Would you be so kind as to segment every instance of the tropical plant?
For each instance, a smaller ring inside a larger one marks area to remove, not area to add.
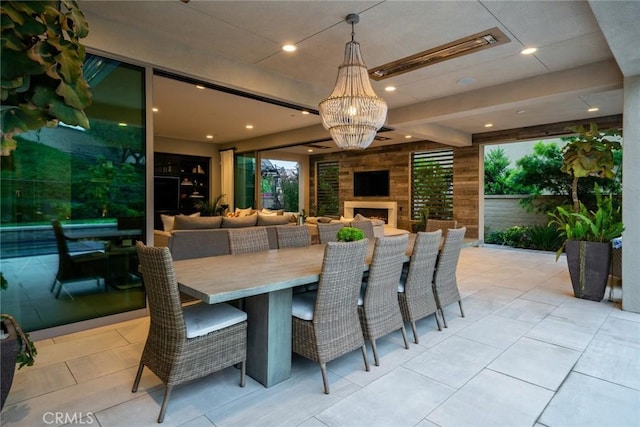
[[[223,215],[225,210],[228,208],[229,204],[223,204],[222,201],[226,194],[222,193],[211,201],[203,200],[199,200],[194,203],[194,207],[201,212],[202,215],[207,216],[218,216]]]
[[[25,366],[33,366],[37,352],[35,345],[29,338],[29,334],[24,332],[17,320],[12,316],[8,314],[0,314],[0,319],[4,322],[10,323],[16,331],[17,347],[17,356],[16,361],[19,370],[20,369]],[[0,289],[5,290],[8,286],[8,282],[4,276],[0,271]],[[3,360],[3,364],[9,362]]]
[[[569,240],[578,240],[603,243],[608,242],[612,239],[621,235],[624,229],[621,219],[620,207],[614,208],[612,195],[605,196],[603,197],[597,184],[594,188],[596,198],[597,210],[590,210],[583,205],[580,206],[579,212],[570,211],[567,207],[558,207],[555,212],[550,214],[551,220],[550,224],[557,226],[562,236]],[[565,245],[562,246],[557,253],[557,259],[563,251]]]
[[[62,121],[67,124],[89,128],[89,121],[83,110],[92,102],[90,88],[83,75],[82,68],[86,52],[79,40],[88,35],[88,23],[74,0],[24,1],[2,1],[1,16],[1,46],[2,52],[1,81],[1,118],[0,147],[2,155],[9,155],[16,147],[15,135],[30,130],[36,130],[45,126],[53,126]]]
[[[338,241],[345,242],[357,241],[365,238],[364,232],[360,228],[352,227],[344,227],[338,231],[337,236]]]
[[[413,225],[413,231],[416,232],[425,231],[426,229],[426,224],[429,217],[429,207],[422,207],[419,212],[418,218],[417,222]]]
[[[588,130],[581,126],[572,126],[567,129],[576,132],[576,136],[569,138],[569,142],[562,148],[563,158],[562,171],[572,176],[572,199],[574,212],[580,212],[580,202],[578,196],[578,179],[590,176],[612,179],[617,175],[614,166],[614,150],[621,150],[621,142],[609,137],[621,136],[621,132],[617,129],[599,130],[595,123],[591,123]]]

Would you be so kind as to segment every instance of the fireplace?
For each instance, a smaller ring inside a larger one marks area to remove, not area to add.
[[[369,201],[364,200],[360,201],[344,201],[344,216],[347,218],[353,218],[356,214],[355,209],[357,209],[360,214],[368,217],[373,216],[377,217],[381,216],[386,218],[386,223],[393,228],[397,228],[397,202],[387,201]],[[374,210],[375,215],[367,215],[359,209]],[[381,215],[379,210],[385,210],[387,215]]]
[[[353,209],[354,217],[359,214],[368,218],[373,219],[377,219],[382,220],[386,223],[388,223],[388,209],[374,208],[359,208],[357,207]]]

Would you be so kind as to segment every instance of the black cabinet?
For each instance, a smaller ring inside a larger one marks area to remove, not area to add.
[[[210,157],[191,156],[165,153],[155,153],[154,157],[156,182],[163,182],[162,189],[158,188],[163,194],[156,193],[155,197],[156,201],[155,206],[156,214],[161,213],[175,214],[179,213],[188,214],[198,211],[195,206],[196,201],[209,200],[209,191],[210,175],[209,171]],[[175,205],[172,210],[166,201],[171,202],[175,196]],[[170,184],[173,180],[175,185]]]

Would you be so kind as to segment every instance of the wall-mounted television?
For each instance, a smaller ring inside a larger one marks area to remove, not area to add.
[[[377,170],[373,171],[368,171],[354,172],[354,196],[359,197],[372,197],[389,196],[390,181],[389,178],[389,170]]]
[[[154,203],[155,211],[175,211],[179,210],[180,196],[180,178],[171,176],[154,176]]]

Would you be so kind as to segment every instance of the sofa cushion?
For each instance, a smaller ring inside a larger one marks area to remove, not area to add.
[[[221,228],[235,228],[248,227],[255,226],[257,221],[258,217],[257,215],[247,215],[249,216],[233,217],[223,217],[222,222]]]
[[[288,216],[272,215],[267,215],[258,213],[257,218],[257,226],[278,225],[285,225],[289,223],[289,219]]]
[[[211,229],[220,228],[222,221],[222,217],[218,216],[200,217],[177,216],[174,221],[174,230],[206,229]]]
[[[169,232],[173,231],[174,228],[175,216],[161,214],[160,216],[163,224],[163,227],[164,231]],[[197,212],[190,215],[188,216],[191,217],[199,217],[201,212]],[[181,214],[180,214],[179,216],[185,216]]]

